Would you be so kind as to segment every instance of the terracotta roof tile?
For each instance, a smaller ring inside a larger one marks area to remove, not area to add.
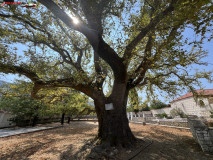
[[[206,89],[202,90],[196,90],[197,93],[201,95],[213,95],[213,89]],[[171,103],[176,101],[191,97],[193,96],[192,92],[191,92],[189,93],[188,93],[172,101],[171,102]]]

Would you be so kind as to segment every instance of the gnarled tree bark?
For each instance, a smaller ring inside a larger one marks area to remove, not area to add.
[[[128,90],[126,87],[122,90],[123,89],[117,89],[120,87],[116,87],[116,91],[114,91],[114,96],[113,94],[109,97],[108,98],[102,97],[95,100],[94,100],[96,112],[97,114],[99,126],[98,133],[98,137],[101,141],[103,143],[110,143],[111,146],[117,145],[121,145],[123,147],[129,146],[134,143],[136,139],[131,130],[129,126],[129,122],[126,115],[126,109],[128,94]],[[110,103],[114,104],[113,105],[113,109],[111,110],[107,110],[105,109],[105,105]],[[119,86],[123,86],[125,85],[121,85]]]

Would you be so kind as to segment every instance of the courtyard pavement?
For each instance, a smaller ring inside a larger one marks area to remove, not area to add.
[[[14,128],[0,129],[0,138],[11,136],[20,134],[33,132],[45,130],[50,129],[61,127],[62,126],[52,126],[50,127],[46,126],[44,127],[39,127],[23,128]]]

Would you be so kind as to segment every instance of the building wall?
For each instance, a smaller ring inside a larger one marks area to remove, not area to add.
[[[167,113],[165,114],[170,115],[171,107],[167,107],[167,108],[156,109],[152,109],[151,111],[154,116],[157,114]]]
[[[171,102],[171,109],[178,108],[180,108],[185,114],[190,115],[194,115],[208,117],[210,116],[210,112],[209,111],[213,110],[213,104],[210,104],[207,98],[202,99],[205,105],[206,106],[201,107],[200,105],[196,103],[193,97],[188,97],[190,98],[187,98],[173,102],[172,104]]]
[[[12,123],[8,120],[13,117],[12,116],[10,113],[0,113],[0,128],[8,127],[13,126],[14,126],[14,124],[10,124]]]

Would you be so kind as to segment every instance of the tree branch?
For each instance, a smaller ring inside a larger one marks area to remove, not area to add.
[[[71,18],[71,17],[68,16],[63,9],[62,9],[55,3],[51,0],[38,0],[38,2],[39,2],[45,6],[58,18],[65,23],[68,27],[80,32],[84,35],[86,36],[90,43],[93,47],[93,48],[97,48],[98,40],[98,32],[87,27],[83,22],[79,22],[78,24],[75,24]]]
[[[38,22],[37,21],[33,21],[31,22],[16,15],[8,15],[0,14],[1,17],[12,18],[16,18],[14,19],[20,20],[25,23],[27,24],[34,29],[42,32],[46,34],[47,34],[48,38],[52,43],[54,47],[51,46],[50,43],[45,42],[47,41],[43,41],[33,40],[28,37],[27,39],[31,41],[32,42],[37,43],[41,43],[46,45],[60,54],[64,61],[65,62],[72,65],[73,66],[77,69],[80,69],[72,60],[67,50],[63,49],[59,47],[58,46],[53,38],[53,36],[45,29],[46,28],[42,29],[42,25]],[[38,25],[38,27],[36,27],[33,23]],[[69,57],[69,60],[67,60],[67,56]],[[64,53],[64,52],[68,55],[66,56]]]
[[[123,58],[125,62],[127,60],[132,57],[132,51],[138,44],[150,31],[154,29],[161,20],[168,15],[174,10],[174,4],[178,2],[176,0],[172,0],[172,1],[169,6],[169,7],[166,8],[163,12],[159,13],[156,17],[151,20],[151,21],[146,27],[142,28],[139,34],[126,46],[126,50],[125,50]],[[128,63],[127,64],[128,66]]]
[[[31,22],[27,20],[22,18],[22,17],[17,16],[19,15],[10,15],[0,14],[1,17],[8,18],[14,18],[23,22],[27,24],[33,28],[33,29],[38,30],[44,32],[44,30],[41,30],[41,28],[40,24],[37,23],[39,22],[35,21]],[[37,27],[34,25],[33,24],[33,23],[38,25],[40,26],[38,27]]]
[[[133,86],[137,85],[142,81],[144,77],[146,72],[151,64],[153,64],[156,60],[157,62],[158,55],[160,55],[162,48],[169,43],[175,38],[178,29],[183,23],[184,22],[180,22],[180,23],[172,28],[169,34],[166,39],[160,45],[156,51],[156,53],[154,55],[152,60],[147,60],[151,57],[152,41],[152,37],[150,36],[146,46],[144,57],[143,61],[141,63],[135,71],[136,75],[135,77],[137,77],[138,76],[138,78],[133,82]],[[173,62],[175,63],[165,64],[160,65],[162,66],[166,65],[169,66],[174,66],[178,64],[177,62],[176,64],[174,60]],[[147,53],[149,53],[149,57],[148,55]],[[139,76],[137,75],[139,74]]]
[[[0,72],[6,73],[6,74],[10,73],[15,74],[20,74],[25,76],[32,80],[34,83],[33,91],[31,93],[32,97],[36,98],[37,99],[41,99],[45,97],[45,95],[39,96],[37,96],[38,91],[43,88],[47,88],[64,87],[69,87],[75,89],[84,93],[90,97],[94,99],[97,98],[97,91],[92,88],[89,84],[76,84],[72,82],[76,81],[72,78],[62,79],[47,81],[42,81],[35,72],[32,71],[23,66],[17,66],[13,65],[5,64],[0,63]]]
[[[10,73],[15,74],[20,74],[25,76],[32,80],[34,82],[41,82],[41,81],[37,74],[34,72],[30,70],[23,66],[19,66],[7,64],[4,64],[0,63],[0,72],[2,72],[6,74]]]
[[[139,77],[131,83],[133,84],[131,85],[130,86],[132,87],[137,85],[143,80],[146,73],[149,68],[149,67],[151,63],[152,62],[148,59],[151,57],[151,53],[153,40],[152,35],[149,35],[149,38],[147,43],[146,46],[145,50],[144,55],[143,61],[141,63],[135,71],[136,76],[134,77]]]
[[[82,92],[88,96],[94,99],[96,99],[98,94],[97,95],[97,91],[93,89],[93,88],[89,86],[91,85],[79,84],[72,83],[76,80],[72,78],[65,78],[67,79],[62,79],[46,81],[41,83],[35,83],[34,90],[33,88],[32,96],[33,96],[37,98],[41,98],[36,96],[36,95],[40,89],[44,88],[48,89],[58,87],[67,87],[72,88],[81,92]],[[43,99],[43,96],[42,97]]]
[[[101,88],[102,90],[103,82],[104,82],[106,77],[106,73],[102,69],[100,65],[100,58],[97,53],[94,53],[94,60],[95,70],[97,74],[97,78],[96,81],[98,89],[101,90],[98,88]]]
[[[88,28],[83,22],[77,23],[79,24],[74,24],[70,17],[61,9],[60,9],[58,5],[51,0],[47,0],[43,1],[44,0],[37,0],[49,9],[55,16],[61,20],[69,27],[80,32],[86,36],[89,42],[93,48],[95,52],[97,52],[99,56],[107,62],[115,73],[115,78],[119,79],[120,77],[120,81],[125,81],[126,79],[122,77],[126,77],[126,69],[122,61],[122,60],[116,53],[103,39],[100,33],[96,30]]]

